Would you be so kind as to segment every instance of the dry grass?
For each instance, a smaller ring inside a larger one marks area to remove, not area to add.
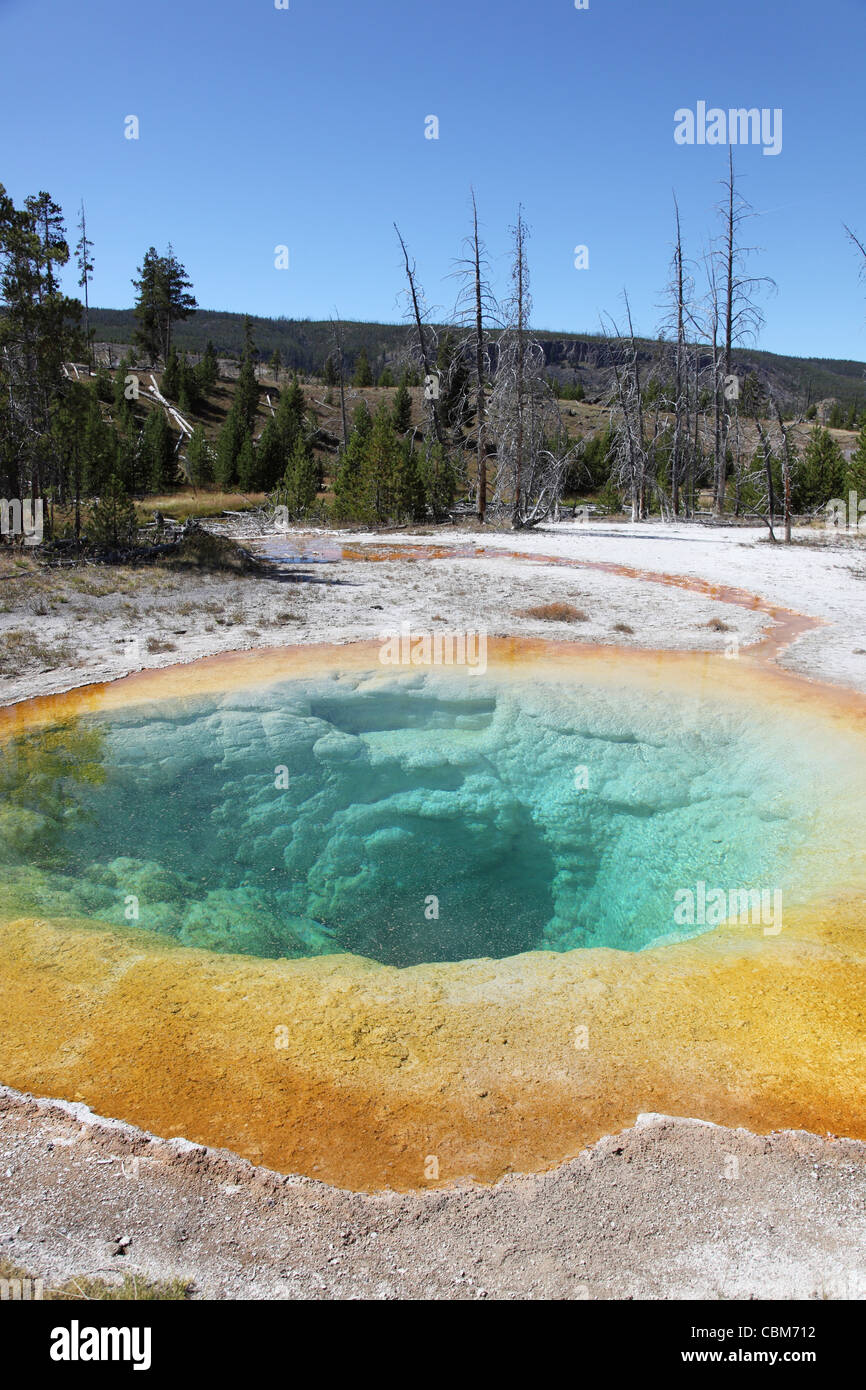
[[[175,651],[177,648],[175,643],[152,636],[147,639],[146,646],[148,653],[153,654]]]
[[[27,669],[54,670],[68,663],[72,655],[72,650],[66,642],[44,642],[27,631],[13,630],[4,633],[0,647],[0,674],[7,676],[17,676]]]
[[[555,622],[572,623],[587,621],[588,617],[586,612],[569,603],[561,601],[556,601],[534,606],[520,611],[520,616]]]
[[[715,617],[706,622],[707,627],[716,632],[726,632],[730,630],[729,625],[717,617]]]
[[[624,622],[618,622],[613,625],[613,631],[624,634],[631,635],[634,633],[634,629],[628,624]]]
[[[247,511],[263,505],[266,499],[266,493],[252,493],[248,494],[184,490],[158,497],[151,497],[144,501],[136,503],[136,510],[140,523],[150,522],[158,510],[163,516],[181,522],[191,518],[218,517],[225,511]]]
[[[193,1286],[191,1281],[178,1278],[165,1281],[151,1281],[140,1275],[124,1273],[119,1281],[110,1282],[91,1274],[75,1277],[56,1287],[44,1287],[43,1301],[186,1301],[191,1297]],[[0,1280],[19,1281],[29,1280],[33,1284],[36,1278],[6,1259],[0,1259]]]

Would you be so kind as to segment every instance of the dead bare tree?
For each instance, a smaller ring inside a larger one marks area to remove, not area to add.
[[[844,231],[854,247],[859,253],[863,260],[863,264],[860,269],[861,278],[866,276],[866,246],[850,228],[843,223]]]
[[[496,470],[491,510],[510,514],[513,529],[530,527],[551,516],[557,517],[564,479],[572,458],[556,400],[546,380],[544,348],[530,336],[531,301],[526,253],[527,228],[520,208],[513,234],[512,294],[503,309],[506,326],[499,338],[494,382],[489,402],[488,426],[496,447]]]
[[[795,462],[795,457],[790,438],[790,426],[785,425],[777,399],[771,395],[770,401],[775,413],[781,437],[782,446],[779,454],[782,472],[784,531],[786,543],[791,543],[792,513],[792,484]]]
[[[476,506],[479,522],[485,522],[487,507],[486,395],[490,371],[487,335],[490,328],[500,326],[500,311],[489,282],[489,267],[485,248],[479,237],[478,213],[475,192],[471,190],[473,231],[465,243],[467,254],[459,263],[455,273],[462,282],[455,309],[455,320],[469,329],[461,344],[462,350],[472,358],[474,383],[474,410],[476,430]]]
[[[725,504],[728,435],[730,428],[729,401],[737,399],[737,385],[732,372],[734,347],[754,339],[764,324],[763,314],[754,299],[763,288],[775,286],[770,277],[749,275],[746,271],[746,260],[759,248],[742,246],[740,238],[744,223],[758,214],[738,191],[733,163],[732,146],[729,146],[729,166],[727,179],[723,181],[726,197],[719,210],[723,218],[723,229],[720,241],[711,253],[713,268],[710,283],[713,300],[714,354],[716,358],[715,391],[714,505],[717,516],[723,515]],[[723,333],[720,352],[717,340],[719,326]],[[719,288],[724,296],[720,304]]]
[[[675,197],[676,239],[674,257],[674,267],[676,290],[676,351],[674,381],[674,432],[671,457],[671,484],[672,508],[675,518],[679,515],[679,496],[682,472],[682,455],[683,437],[688,437],[688,398],[683,386],[686,378],[685,301],[686,285],[679,208]]]
[[[776,544],[776,537],[774,529],[774,517],[775,507],[774,484],[772,470],[773,454],[768,435],[756,410],[754,418],[759,435],[763,468],[766,485],[766,497],[767,507],[765,520],[769,530],[769,539]]]
[[[658,454],[665,430],[662,414],[663,394],[660,388],[660,363],[656,363],[656,375],[643,380],[628,296],[624,290],[623,295],[626,311],[627,335],[610,318],[611,334],[602,321],[602,331],[607,339],[612,379],[609,400],[616,423],[612,463],[612,482],[629,495],[632,522],[648,518],[650,489],[655,490],[664,511],[668,509],[669,499],[658,478]],[[653,379],[659,387],[656,395],[651,430],[647,430],[644,403],[644,390]]]
[[[662,326],[662,333],[671,335],[674,346],[671,375],[673,399],[670,403],[674,417],[670,451],[670,499],[672,515],[676,518],[680,515],[684,490],[686,513],[689,508],[689,490],[686,483],[691,470],[691,383],[693,371],[692,350],[688,342],[687,328],[693,317],[694,279],[686,263],[683,248],[679,206],[674,194],[675,229],[676,233],[667,292],[668,312]]]
[[[777,541],[774,524],[777,513],[781,509],[785,543],[790,545],[792,537],[792,485],[796,464],[796,452],[791,442],[790,433],[793,424],[784,422],[780,406],[776,397],[770,392],[767,403],[767,414],[775,419],[777,429],[774,435],[765,424],[761,412],[762,399],[759,395],[752,403],[751,416],[759,436],[759,468],[748,477],[747,481],[754,486],[760,484],[764,490],[759,502],[748,509],[764,519],[773,542]],[[781,498],[777,498],[773,467],[777,463],[781,473]]]
[[[427,440],[434,439],[445,451],[446,441],[436,402],[435,392],[429,384],[434,380],[438,345],[438,335],[429,320],[429,313],[424,298],[423,291],[418,284],[415,262],[410,260],[406,245],[398,226],[393,223],[402,251],[407,281],[406,297],[408,302],[407,315],[412,323],[414,332],[410,353],[421,369],[425,383],[424,399],[428,419]]]

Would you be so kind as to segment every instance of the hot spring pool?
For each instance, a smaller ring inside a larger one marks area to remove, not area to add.
[[[271,958],[296,958],[350,952],[396,967],[598,946],[633,951],[718,924],[677,920],[677,893],[703,883],[710,889],[792,892],[791,857],[806,840],[823,769],[807,747],[791,748],[783,725],[717,700],[594,685],[374,673],[272,683],[260,689],[141,705],[32,732],[6,746],[0,858],[19,911],[44,916],[83,916],[163,933],[185,945]]]
[[[548,1167],[647,1111],[693,1116],[758,1130],[793,1127],[866,1138],[865,871],[861,840],[866,808],[866,702],[742,659],[649,653],[491,639],[487,671],[381,668],[373,645],[242,654],[166,669],[0,712],[3,759],[0,823],[0,1081],[24,1090],[78,1101],[156,1132],[225,1147],[277,1169],[356,1188],[411,1187]],[[741,889],[758,916],[726,911]]]

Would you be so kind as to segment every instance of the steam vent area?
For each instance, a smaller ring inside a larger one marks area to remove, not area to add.
[[[819,683],[779,662],[809,621],[781,608],[735,661],[723,652],[661,650],[530,636],[485,638],[463,662],[387,659],[381,641],[311,642],[213,656],[12,704],[2,711],[0,1079],[18,1090],[75,1101],[159,1135],[227,1149],[260,1165],[355,1190],[414,1189],[551,1169],[649,1111],[755,1130],[799,1129],[866,1140],[864,1018],[866,703],[853,689]]]

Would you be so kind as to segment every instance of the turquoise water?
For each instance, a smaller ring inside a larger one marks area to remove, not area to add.
[[[715,702],[574,684],[497,682],[494,676],[379,675],[294,681],[212,697],[160,701],[31,736],[6,752],[0,820],[1,909],[48,916],[76,915],[163,932],[190,946],[270,957],[299,957],[351,951],[395,966],[591,946],[638,950],[663,937],[694,934],[674,923],[674,893],[702,881],[725,888],[789,888],[791,854],[805,841],[819,790],[819,768],[773,722]]]

